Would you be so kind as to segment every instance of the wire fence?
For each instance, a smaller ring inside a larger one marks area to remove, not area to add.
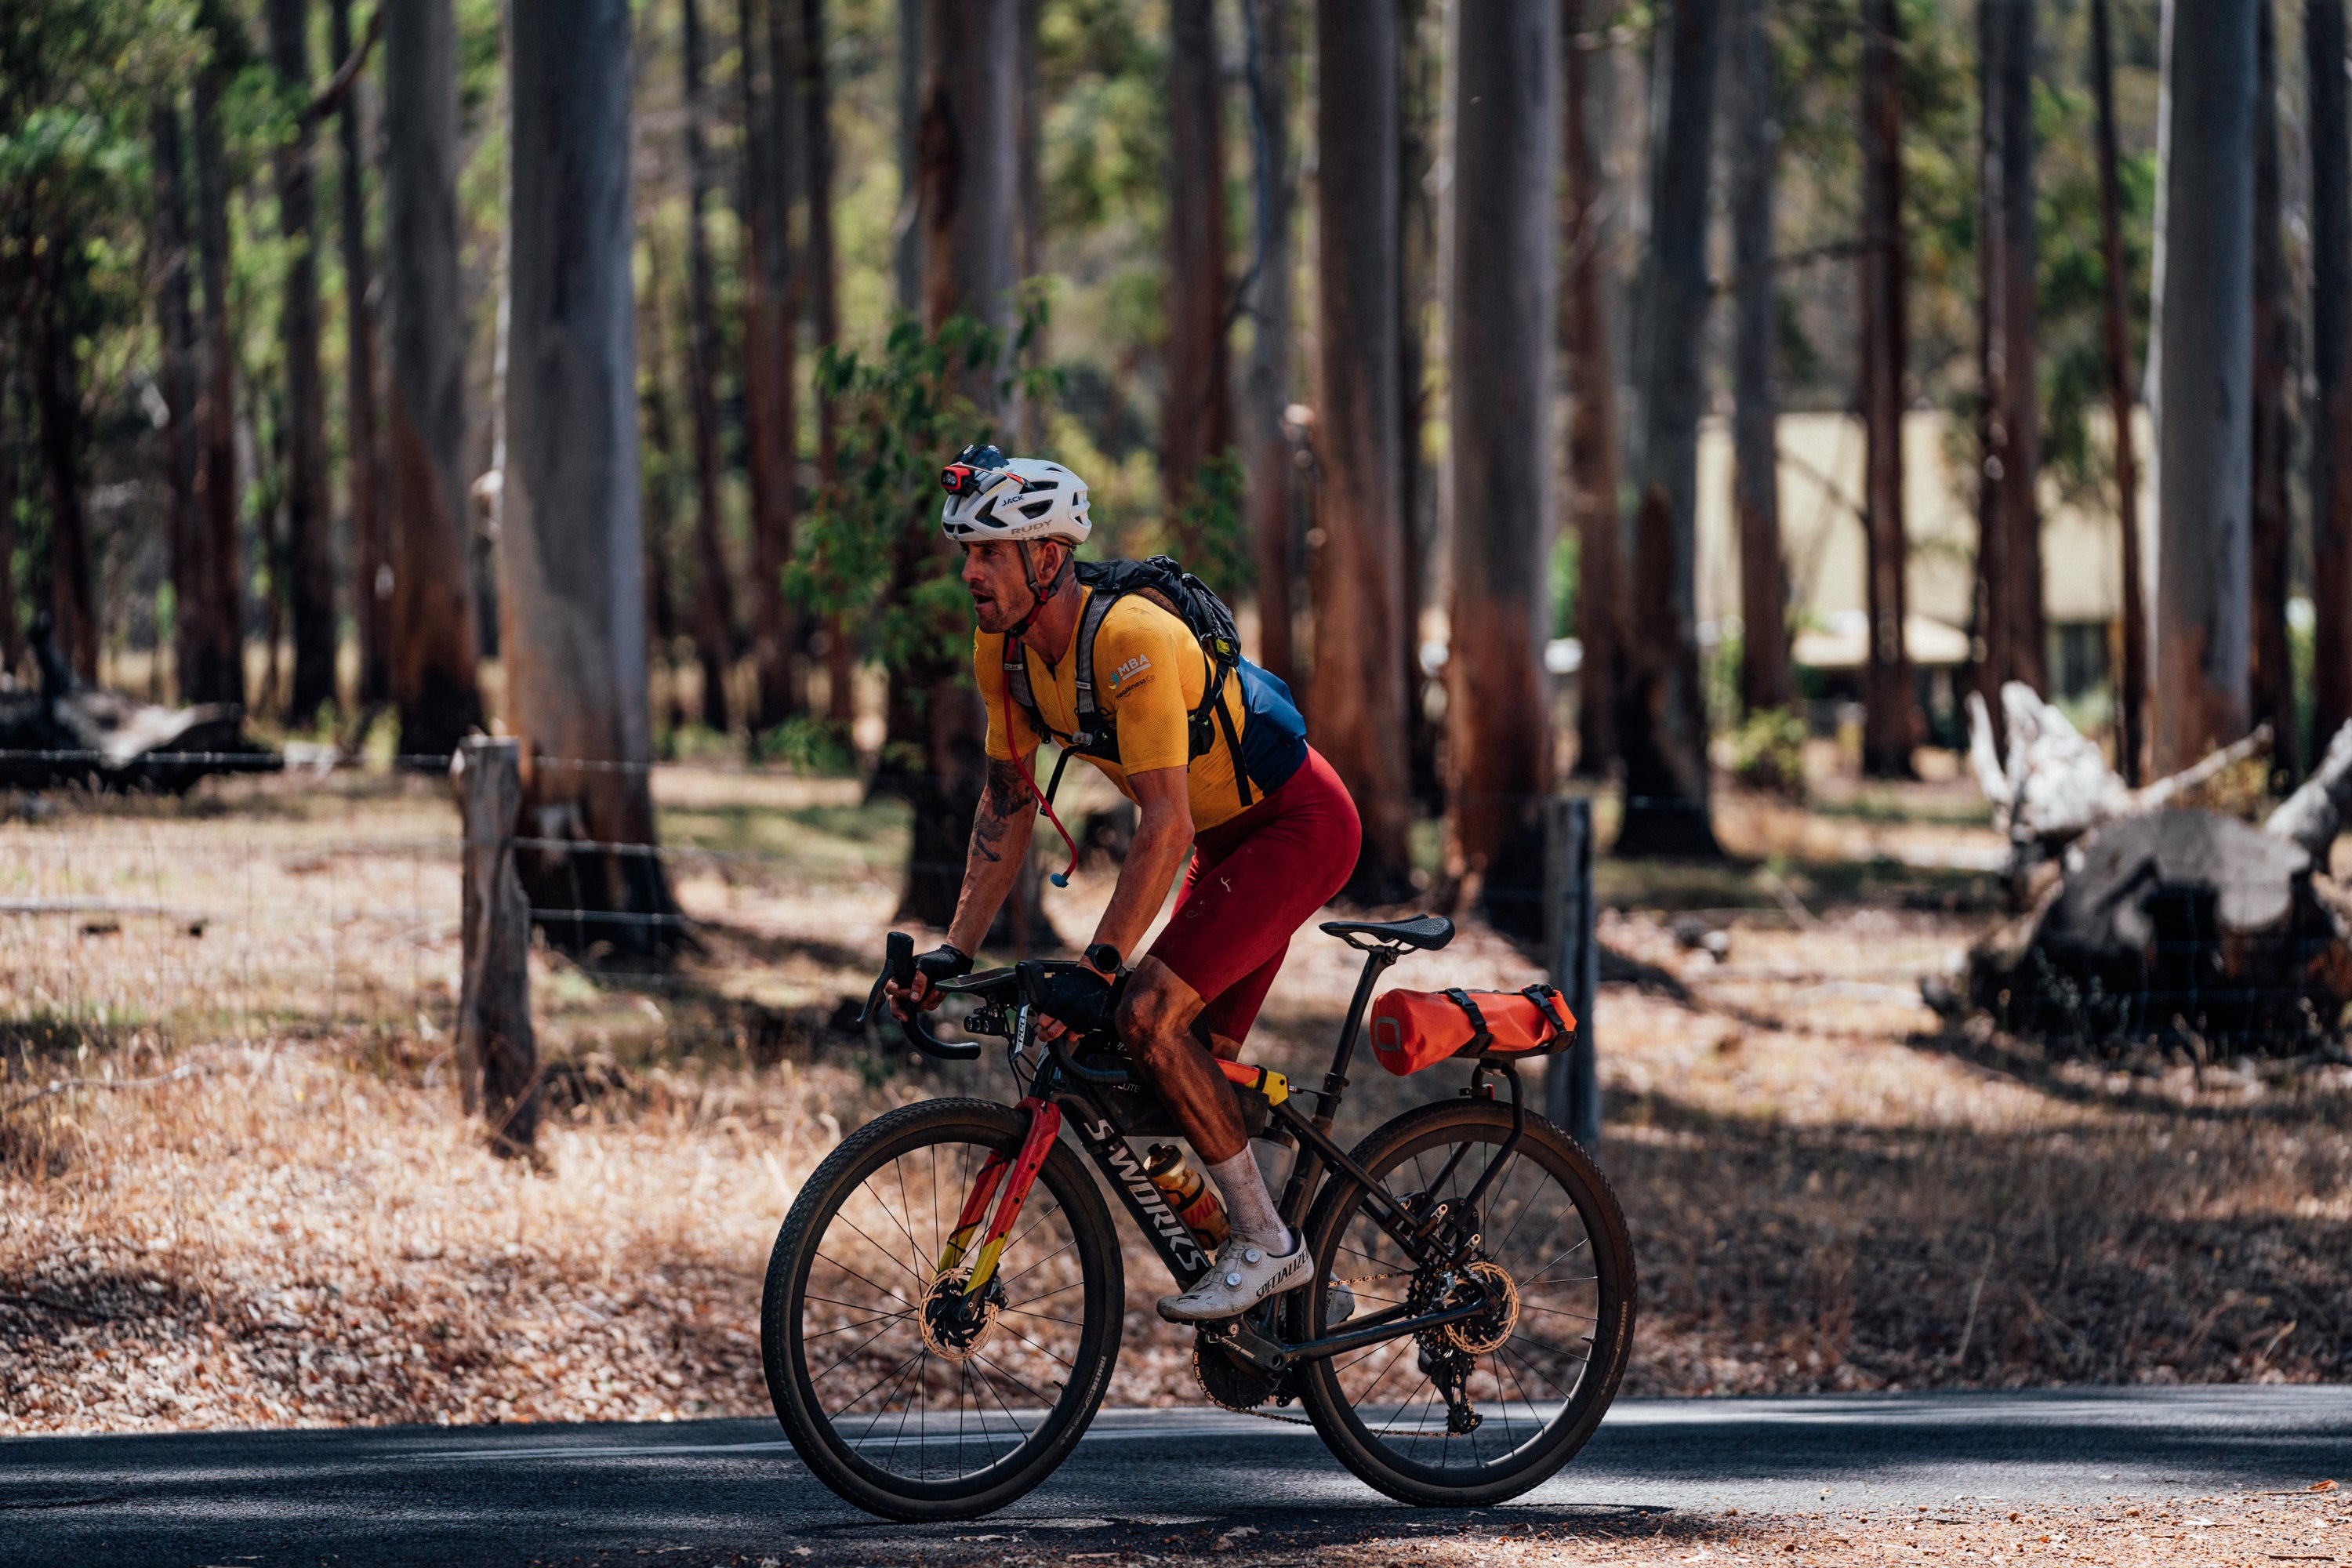
[[[446,786],[446,755],[301,760],[201,796],[63,792],[18,795],[0,824],[0,1053],[21,1063],[99,1049],[310,1037],[364,1044],[431,1064],[448,1056],[462,974],[461,892],[466,840]],[[699,783],[683,814],[717,813],[721,829],[773,815],[782,826],[751,847],[695,842],[694,833],[658,846],[521,834],[509,842],[526,856],[654,860],[678,900],[670,910],[533,908],[534,922],[602,934],[615,928],[665,928],[692,942],[686,962],[656,966],[537,947],[538,1012],[552,1047],[640,1046],[781,1053],[820,1034],[873,963],[906,861],[904,825],[888,810],[862,807],[857,780],[813,778],[775,768],[661,763],[662,774]],[[0,752],[0,769],[100,767],[99,752]],[[541,757],[534,766],[606,772],[646,765]],[[837,816],[846,809],[859,821],[794,828],[794,816]],[[234,753],[183,753],[180,764],[252,762]]]
[[[462,861],[469,846],[446,788],[446,753],[367,759],[297,756],[205,795],[22,795],[0,822],[0,1055],[47,1054],[147,1039],[159,1046],[300,1037],[371,1042],[395,1055],[445,1056],[460,994]],[[534,757],[533,769],[646,773],[657,779],[665,842],[650,845],[521,832],[507,842],[523,858],[657,863],[677,900],[672,909],[597,909],[547,902],[543,878],[533,923],[567,940],[538,947],[535,1010],[551,1047],[739,1048],[764,1058],[810,1045],[838,1026],[872,974],[909,858],[903,806],[875,805],[861,780],[734,763],[635,763]],[[2000,987],[1954,999],[2065,1052],[2115,1055],[2153,1043],[2183,1045],[2200,1057],[2306,1052],[2340,1037],[2352,959],[2319,910],[2304,910],[2277,934],[2223,932],[2203,905],[2160,902],[2146,963],[2035,958]],[[1549,891],[1539,835],[1486,880],[1483,915],[1532,941],[1542,937]],[[35,764],[96,768],[100,752],[0,751],[0,774]],[[651,931],[685,941],[679,962],[638,962],[627,935]],[[246,752],[182,754],[183,764],[253,761]],[[961,874],[961,857],[910,868]]]

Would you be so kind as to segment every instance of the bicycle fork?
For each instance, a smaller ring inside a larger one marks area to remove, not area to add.
[[[961,1263],[968,1252],[1002,1181],[1003,1192],[961,1292],[968,1300],[978,1298],[993,1278],[1010,1232],[1059,1132],[1062,1116],[1057,1106],[1031,1096],[1017,1102],[1015,1109],[1029,1115],[1027,1131],[1018,1153],[1009,1162],[1002,1153],[992,1152],[974,1180],[940,1259],[938,1277],[944,1278]]]

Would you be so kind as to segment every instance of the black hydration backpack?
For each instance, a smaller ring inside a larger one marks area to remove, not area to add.
[[[1078,584],[1093,590],[1075,636],[1076,729],[1066,735],[1046,724],[1033,695],[1024,646],[1015,638],[1005,639],[1003,667],[1007,696],[1023,709],[1039,734],[1051,737],[1063,750],[1045,795],[1049,804],[1071,754],[1117,761],[1116,714],[1098,706],[1096,700],[1094,650],[1097,633],[1113,605],[1137,593],[1179,618],[1194,636],[1209,665],[1202,701],[1190,712],[1188,760],[1202,755],[1217,742],[1219,731],[1231,752],[1241,805],[1251,805],[1254,795],[1239,735],[1222,698],[1240,662],[1240,643],[1232,612],[1217,595],[1168,555],[1145,559],[1075,563]]]

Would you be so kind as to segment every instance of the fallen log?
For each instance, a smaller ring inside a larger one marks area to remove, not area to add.
[[[0,788],[41,789],[76,784],[93,788],[184,792],[208,773],[277,771],[283,760],[244,736],[242,709],[232,703],[169,708],[85,684],[61,658],[46,613],[35,619],[31,642],[42,679],[37,691],[0,690]]]

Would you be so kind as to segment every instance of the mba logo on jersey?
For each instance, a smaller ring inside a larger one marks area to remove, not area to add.
[[[1112,674],[1109,680],[1110,687],[1115,689],[1124,683],[1150,670],[1151,665],[1148,655],[1139,654],[1124,662]]]

